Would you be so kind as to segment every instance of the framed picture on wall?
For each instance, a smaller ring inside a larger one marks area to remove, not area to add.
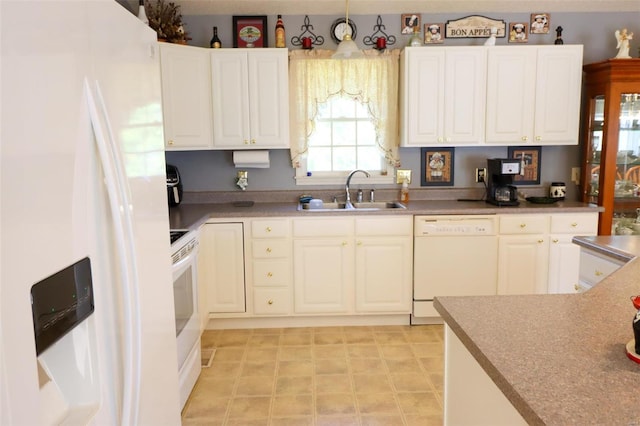
[[[525,22],[515,22],[513,23],[509,23],[509,37],[508,39],[509,43],[528,43],[528,34],[527,29],[529,24]]]
[[[549,33],[550,18],[550,14],[546,13],[532,13],[531,16],[531,34],[545,34]]]
[[[402,34],[414,34],[414,28],[416,27],[420,29],[421,20],[420,18],[420,14],[401,14],[401,22]]]
[[[454,148],[430,148],[421,148],[421,186],[454,186]]]
[[[526,146],[528,147],[508,147],[508,158],[513,159],[519,159],[521,163],[521,174],[514,176],[514,185],[540,185],[541,161],[541,146],[533,147]]]
[[[424,44],[438,44],[444,42],[444,35],[443,31],[444,25],[443,23],[425,23],[424,26]]]
[[[233,16],[233,47],[237,48],[248,47],[268,47],[268,35],[267,16]]]

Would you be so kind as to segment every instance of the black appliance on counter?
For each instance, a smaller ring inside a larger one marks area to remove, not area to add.
[[[517,189],[513,184],[512,186],[514,176],[521,174],[521,162],[517,159],[494,159],[487,159],[487,191],[486,202],[499,206],[515,206],[519,205]]]
[[[179,205],[182,199],[183,189],[179,171],[176,166],[166,164],[166,174],[167,194],[168,198],[169,206],[175,206]]]

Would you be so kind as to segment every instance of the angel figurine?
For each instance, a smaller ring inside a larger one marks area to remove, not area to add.
[[[629,42],[633,37],[633,33],[628,33],[626,27],[621,30],[616,30],[615,35],[617,42],[616,48],[619,48],[618,52],[615,58],[632,58],[629,55]]]

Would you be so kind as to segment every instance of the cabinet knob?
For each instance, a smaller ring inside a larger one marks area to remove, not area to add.
[[[559,241],[557,238],[555,239],[553,239],[553,243],[558,243]]]
[[[268,253],[271,253],[272,251],[272,250],[270,247],[266,249],[267,254]]]
[[[603,274],[604,273],[598,270],[595,270],[595,276],[602,276]]]
[[[574,284],[574,288],[577,292],[578,291],[580,290],[580,286],[578,284]]]
[[[437,142],[442,142],[445,140],[441,137],[440,136],[437,140],[439,141]]]
[[[521,223],[520,226],[520,228],[525,228],[526,227],[526,223]]]
[[[574,223],[571,224],[571,227],[577,227],[578,224],[574,222]]]
[[[542,139],[542,137],[541,136],[537,136],[535,137],[536,141],[541,141]]]
[[[526,136],[522,136],[521,139],[523,141],[527,141],[528,139],[528,137]]]
[[[242,142],[246,145],[250,144],[248,143],[250,142],[246,139]]]
[[[174,145],[174,141],[173,140],[169,140],[168,143],[168,145]]]
[[[273,278],[273,273],[272,272],[268,272],[267,275],[267,277],[271,278],[272,276]]]
[[[357,244],[359,246],[361,246],[363,244],[362,241],[358,241]]]
[[[538,241],[538,243],[542,243],[545,241],[542,239],[538,239],[537,243]]]
[[[447,137],[446,140],[447,142],[451,142],[451,138],[449,137]]]
[[[266,232],[271,232],[272,230],[272,228],[270,227],[266,227]]]
[[[347,242],[345,241],[343,241],[341,245],[343,246],[343,247],[347,245]]]
[[[268,302],[269,305],[271,305],[275,302],[271,299],[269,299]]]
[[[256,144],[256,140],[255,139],[251,139],[250,143],[252,144]]]

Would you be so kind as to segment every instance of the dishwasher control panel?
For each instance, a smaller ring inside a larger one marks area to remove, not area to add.
[[[497,222],[495,216],[416,216],[414,230],[416,237],[425,236],[453,236],[458,235],[462,236],[473,235],[497,235]]]

